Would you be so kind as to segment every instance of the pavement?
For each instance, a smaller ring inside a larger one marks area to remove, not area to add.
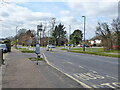
[[[13,48],[12,47],[12,52],[8,54],[5,60],[7,65],[6,67],[5,74],[3,76],[2,86],[3,90],[5,88],[84,88],[81,85],[76,82],[60,72],[56,70],[50,66],[46,64],[47,63],[43,61],[38,63],[40,64],[38,65],[35,64],[37,63],[27,59],[29,58],[27,57],[35,57],[35,54],[26,54],[22,53],[19,51]]]

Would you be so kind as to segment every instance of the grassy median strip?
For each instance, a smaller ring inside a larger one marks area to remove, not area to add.
[[[110,54],[103,53],[101,52],[85,52],[87,51],[83,52],[85,51],[72,50],[66,50],[69,52],[81,53],[90,54],[102,56],[107,56],[111,57],[120,58],[120,55]]]
[[[62,48],[62,49],[59,50],[66,50],[67,51],[69,49]]]
[[[23,53],[35,53],[35,51],[24,48],[17,48],[17,50],[19,50]]]
[[[29,60],[34,61],[42,61],[44,59],[42,58],[30,57]]]

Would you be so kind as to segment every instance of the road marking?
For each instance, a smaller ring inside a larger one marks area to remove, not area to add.
[[[107,87],[112,88],[119,88],[120,86],[120,82],[114,82],[110,83],[104,83],[97,85],[92,85],[92,87],[97,88],[103,88]]]
[[[97,72],[92,70],[88,70],[95,74],[97,74]]]
[[[111,78],[118,80],[117,78],[107,75],[105,76]]]
[[[71,64],[73,63],[67,61],[66,63]]]
[[[80,68],[85,68],[83,67],[79,65]]]
[[[93,88],[88,85],[75,78],[70,75],[66,73],[65,73],[57,68],[51,64],[50,63],[47,59],[44,53],[43,54],[43,55],[45,59],[45,60],[47,63],[49,65],[54,68],[68,77],[72,79],[83,86],[85,88]]]
[[[85,80],[90,80],[93,79],[91,80],[100,79],[104,79],[104,77],[100,75],[92,73],[80,73],[78,74],[73,74],[74,76],[80,79]]]

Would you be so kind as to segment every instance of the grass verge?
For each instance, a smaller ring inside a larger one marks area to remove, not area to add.
[[[66,50],[69,52],[81,53],[90,54],[102,56],[106,56],[111,57],[120,58],[120,55],[109,54],[98,52],[87,52],[75,50]]]
[[[30,59],[28,60],[35,61],[43,61],[43,58],[41,58],[31,57],[27,59]]]
[[[62,49],[59,50],[66,50],[67,51],[69,49],[62,48]]]
[[[35,51],[29,50],[25,48],[17,48],[17,50],[19,50],[23,53],[35,53]]]

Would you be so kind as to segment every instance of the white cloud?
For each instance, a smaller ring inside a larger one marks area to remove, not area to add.
[[[73,13],[79,14],[77,13],[88,16],[89,17],[97,17],[102,16],[106,17],[104,16],[111,17],[119,15],[118,14],[118,3],[116,2],[101,2],[97,1],[99,2],[81,2],[83,3],[79,2],[80,3],[76,2],[68,2],[68,6],[75,12]]]
[[[117,11],[118,8],[116,0],[109,0],[112,2],[108,2],[108,0],[105,1],[101,0],[102,1],[88,0],[70,0],[68,1],[69,0],[63,2],[67,2],[67,4],[70,8],[72,10],[66,10],[60,11],[58,16],[59,16],[56,20],[57,24],[61,22],[66,25],[65,26],[67,31],[69,30],[69,25],[71,25],[71,32],[76,29],[79,29],[83,31],[83,18],[80,16],[85,15],[87,19],[86,24],[86,38],[92,38],[95,33],[95,28],[99,19],[97,18],[107,18],[107,20],[108,22],[112,20],[113,18],[117,17],[118,13]],[[43,21],[51,20],[51,17],[55,17],[58,15],[55,13],[50,13],[34,12],[29,9],[25,7],[18,6],[14,4],[8,4],[0,8],[0,19],[2,19],[2,26],[3,26],[2,30],[4,30],[2,34],[3,36],[4,37],[11,36],[15,35],[15,27],[18,26],[21,28],[23,27],[27,29],[36,29],[36,25]],[[16,0],[11,0],[13,1],[11,2],[15,2]],[[102,19],[101,19],[101,21],[106,21]],[[22,0],[17,0],[18,1],[24,1]],[[28,0],[29,2],[31,1],[29,0]],[[35,2],[37,1],[32,1]],[[20,3],[22,2],[17,2]],[[1,27],[0,30],[1,32]],[[53,2],[55,2],[54,0]],[[60,2],[62,2],[61,0]],[[74,1],[76,2],[73,2]]]
[[[36,29],[36,25],[39,24],[40,24],[41,21],[50,20],[51,20],[52,17],[56,17],[54,16],[56,15],[49,13],[33,12],[27,8],[15,5],[16,4],[8,4],[8,5],[1,8],[0,9],[0,19],[4,20],[2,22],[2,30],[3,34],[2,32],[2,37],[13,36],[14,36],[16,31],[15,32],[15,27],[18,26],[20,27],[18,28],[25,27],[27,29]],[[0,30],[1,32],[1,28]]]

